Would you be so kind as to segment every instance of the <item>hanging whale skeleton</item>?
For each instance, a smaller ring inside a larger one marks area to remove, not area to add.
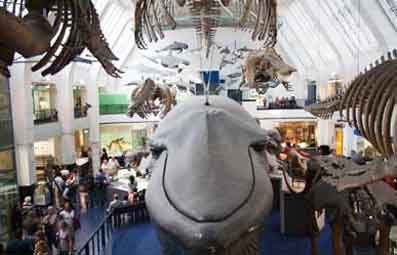
[[[325,119],[329,119],[333,117],[335,113],[339,113],[340,120],[346,122],[351,126],[357,129],[362,136],[368,140],[383,157],[389,158],[397,154],[397,127],[396,108],[395,104],[397,101],[397,81],[395,78],[397,74],[397,50],[394,50],[377,60],[355,78],[344,92],[328,98],[320,102],[307,106],[305,110],[316,116]]]
[[[274,47],[277,35],[277,0],[245,0],[241,1],[219,0],[138,0],[136,4],[135,13],[135,37],[136,45],[141,49],[147,48],[147,42],[155,42],[165,37],[163,29],[176,29],[178,25],[176,19],[176,13],[185,7],[189,8],[189,15],[192,19],[196,32],[200,39],[202,47],[206,49],[206,54],[208,58],[210,48],[215,44],[214,40],[216,29],[220,24],[220,17],[223,10],[229,10],[230,5],[235,4],[233,8],[242,10],[242,14],[236,25],[244,29],[252,29],[251,40],[259,40],[264,42],[264,47]]]
[[[83,52],[87,48],[100,63],[107,73],[112,77],[119,78],[122,72],[113,65],[112,61],[118,60],[111,50],[101,30],[99,17],[93,4],[90,0],[2,0],[0,4],[0,73],[7,77],[10,75],[7,67],[13,63],[15,53],[20,53],[23,57],[28,58],[44,54],[36,64],[32,67],[32,71],[36,71],[43,68],[42,74],[43,76],[56,74]]]

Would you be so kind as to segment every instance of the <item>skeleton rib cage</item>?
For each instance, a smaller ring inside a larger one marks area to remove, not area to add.
[[[143,49],[147,48],[147,43],[156,42],[164,37],[164,29],[176,29],[181,22],[176,21],[182,16],[187,16],[191,18],[195,30],[201,42],[201,46],[207,50],[207,57],[209,49],[213,44],[217,27],[222,26],[220,18],[223,13],[236,15],[240,17],[232,17],[233,25],[242,29],[251,31],[251,39],[265,42],[263,47],[274,47],[277,40],[277,5],[276,0],[237,0],[233,1],[229,0],[147,0],[138,0],[136,4],[135,13],[135,40],[138,48]]]
[[[34,38],[34,31],[29,30],[31,27],[27,26],[25,22],[26,14],[30,13],[24,5],[28,2],[24,0],[0,0],[0,15],[7,15],[7,20],[12,26],[17,28],[16,31],[5,33],[5,38],[0,38],[0,40],[8,43],[5,47],[22,54],[25,57],[31,57],[43,54],[38,62],[32,67],[32,71],[36,71],[43,68],[42,75],[55,74],[60,71],[67,65],[86,48],[95,56],[102,65],[108,74],[117,78],[121,72],[110,62],[118,59],[111,51],[101,30],[99,18],[94,6],[89,0],[84,1],[74,0],[63,0],[45,1],[39,2],[43,9],[35,9],[34,11],[38,12],[40,17],[35,17],[31,18],[42,26],[50,26],[49,32],[45,36],[51,37],[48,43],[49,45],[44,52],[36,52],[33,54],[23,54],[18,47],[13,48],[12,41],[7,36],[23,38],[28,35],[34,41],[40,41],[43,45],[46,39],[38,38]],[[2,23],[2,29],[7,30],[7,24]],[[45,18],[49,23],[45,24],[41,18]]]
[[[328,119],[332,118],[335,112],[339,112],[340,117],[350,125],[357,129],[362,136],[367,139],[382,156],[389,158],[397,154],[397,109],[396,105],[397,101],[397,50],[387,53],[387,57],[383,56],[352,81],[349,87],[341,95],[336,95],[318,103],[306,107],[306,110],[316,116],[324,119]]]
[[[25,6],[25,1],[23,0],[0,0],[0,8],[3,8],[16,16],[22,18],[23,14],[27,14],[26,13]],[[24,12],[25,10],[25,13]]]

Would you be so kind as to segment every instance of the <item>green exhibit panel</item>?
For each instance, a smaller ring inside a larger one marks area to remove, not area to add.
[[[112,114],[125,114],[127,113],[128,105],[128,99],[126,94],[100,94],[99,97],[100,109],[100,113],[101,115]]]

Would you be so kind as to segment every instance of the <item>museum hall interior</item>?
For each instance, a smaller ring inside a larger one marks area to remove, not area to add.
[[[397,0],[0,0],[0,255],[397,255]]]

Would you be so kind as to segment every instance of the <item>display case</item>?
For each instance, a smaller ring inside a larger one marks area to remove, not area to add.
[[[312,122],[308,121],[309,122],[283,122],[279,124],[277,128],[281,135],[284,143],[289,143],[292,145],[297,145],[303,149],[310,147],[316,147],[316,139],[315,132],[317,124],[316,122]]]
[[[16,215],[13,213],[19,201],[15,164],[14,147],[13,134],[10,97],[9,87],[5,80],[0,77],[0,126],[1,130],[0,135],[0,242],[8,240],[11,236],[15,228],[16,223],[13,216]]]
[[[120,156],[124,152],[141,152],[147,150],[147,141],[152,135],[157,125],[157,122],[146,122],[144,123],[122,124],[107,124],[101,125],[100,129],[101,137],[101,144],[102,148],[106,148],[109,155],[114,156]]]

